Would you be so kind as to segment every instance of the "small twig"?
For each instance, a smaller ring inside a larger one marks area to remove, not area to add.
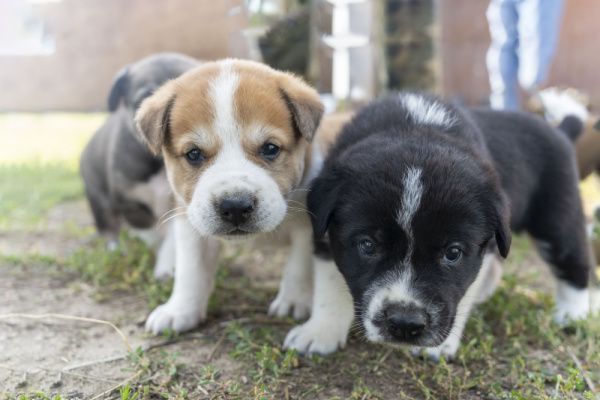
[[[199,333],[195,334],[189,334],[175,338],[176,339],[171,339],[142,347],[142,351],[146,352],[153,349],[167,346],[197,339],[209,339],[213,337]]]
[[[225,330],[213,348],[209,355],[207,359],[207,362],[211,362],[215,355],[217,351],[221,346],[225,339],[227,334]]]
[[[393,351],[395,349],[391,348],[387,350],[383,356],[379,359],[377,363],[380,364],[382,364],[389,356]]]
[[[197,388],[206,396],[210,395],[209,394],[209,393],[205,388],[200,385],[198,385]]]
[[[114,384],[116,380],[108,380],[103,378],[99,378],[99,377],[80,374],[64,370],[57,371],[52,369],[36,366],[40,370],[48,372],[58,372],[59,376],[64,373],[64,374],[91,381],[99,381],[107,383]],[[13,366],[5,364],[0,364],[0,368],[3,368],[14,372],[28,374],[28,372]]]
[[[257,317],[244,317],[223,321],[218,324],[219,327],[225,327],[235,323],[243,324],[250,323],[265,325],[290,325],[290,322],[288,320],[280,319],[276,319],[268,317],[263,317],[259,316]]]
[[[62,368],[62,371],[67,372],[73,370],[95,365],[107,363],[124,359],[127,355],[118,355],[120,356],[115,356],[98,360],[88,361],[81,363]]]
[[[0,319],[21,318],[38,320],[41,319],[52,319],[67,320],[85,322],[93,323],[98,324],[107,325],[113,328],[121,338],[127,349],[129,353],[133,350],[126,336],[117,326],[112,323],[108,321],[97,319],[60,314],[53,313],[37,314],[13,313],[0,315]]]
[[[144,352],[151,350],[156,348],[163,347],[182,342],[197,339],[206,339],[211,337],[201,334],[190,334],[174,339],[172,339],[144,346],[140,349]],[[63,368],[62,371],[68,371],[85,367],[92,366],[99,364],[108,363],[125,359],[129,354],[125,354],[98,360],[90,361],[78,364]]]
[[[595,386],[589,375],[578,358],[569,346],[566,347],[567,352],[581,373],[590,391],[595,394],[597,393],[596,390]]]
[[[140,371],[114,386],[103,392],[91,398],[90,400],[96,400],[109,394],[125,385],[131,381],[135,379],[140,375],[142,374],[143,370],[140,370]]]

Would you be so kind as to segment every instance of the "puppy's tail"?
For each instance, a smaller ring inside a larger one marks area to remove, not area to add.
[[[572,142],[575,142],[582,133],[584,128],[584,123],[577,117],[573,115],[568,115],[559,123],[558,127],[561,131],[565,133]]]
[[[570,140],[574,142],[582,134],[585,123],[589,117],[588,111],[581,97],[571,90],[560,90],[556,88],[550,88],[539,92],[539,99],[542,105],[546,119],[552,124],[555,125],[568,136]]]

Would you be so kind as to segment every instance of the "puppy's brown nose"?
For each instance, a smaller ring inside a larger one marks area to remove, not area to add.
[[[417,308],[393,305],[389,305],[384,311],[385,323],[389,333],[395,339],[401,341],[406,341],[410,342],[416,340],[424,333],[427,319],[425,313]]]
[[[249,196],[240,196],[242,197],[226,198],[221,200],[218,205],[219,213],[222,219],[236,226],[238,226],[246,222],[249,218],[254,210],[255,204],[255,199]]]

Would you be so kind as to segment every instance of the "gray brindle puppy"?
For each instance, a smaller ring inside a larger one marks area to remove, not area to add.
[[[109,239],[109,248],[116,245],[120,228],[124,223],[138,231],[149,244],[160,245],[164,232],[154,229],[159,218],[172,207],[172,195],[166,176],[162,159],[152,154],[136,135],[134,120],[135,113],[140,104],[164,83],[199,65],[199,61],[183,55],[174,53],[160,53],[121,68],[113,82],[108,99],[109,117],[94,135],[83,152],[80,162],[80,169],[85,185],[85,192],[91,208],[96,226],[100,234]],[[161,244],[155,272],[159,277],[169,274],[173,267],[173,245],[166,240]]]

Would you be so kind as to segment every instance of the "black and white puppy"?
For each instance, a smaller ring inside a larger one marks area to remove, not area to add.
[[[80,162],[80,169],[85,185],[85,190],[98,232],[107,237],[111,246],[115,245],[121,225],[124,221],[131,227],[140,230],[148,230],[155,227],[157,220],[172,207],[172,195],[165,173],[162,159],[152,154],[137,136],[134,119],[135,112],[141,103],[166,81],[173,79],[200,63],[189,57],[174,53],[161,53],[146,58],[122,68],[115,78],[111,88],[108,100],[109,115],[106,121],[94,135],[84,150]],[[156,272],[160,276],[168,274],[172,267],[172,247],[170,244],[159,253]],[[161,239],[148,235],[142,236],[154,245]]]
[[[541,254],[552,266],[557,283],[555,320],[560,323],[586,317],[590,309],[588,282],[591,264],[578,188],[573,146],[562,132],[555,130],[539,118],[522,113],[460,108],[445,103],[436,98],[414,93],[399,93],[376,101],[364,109],[344,128],[307,198],[316,240],[326,237],[317,248],[323,258],[332,255],[351,292],[359,322],[370,341],[412,345],[418,352],[422,346],[432,358],[455,356],[467,318],[473,306],[491,295],[500,277],[498,253],[505,258],[510,250],[511,230],[528,232],[537,243]],[[336,315],[329,317],[337,324]]]

